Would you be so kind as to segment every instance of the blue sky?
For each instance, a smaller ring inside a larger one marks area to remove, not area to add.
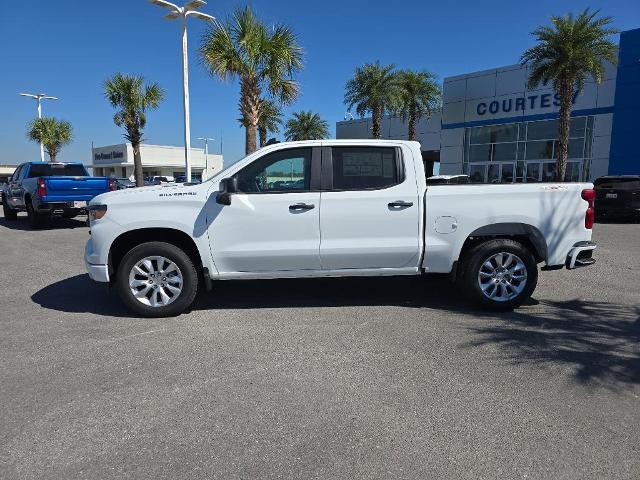
[[[18,96],[18,92],[44,92],[61,98],[44,104],[43,113],[70,121],[74,125],[75,141],[58,156],[63,161],[90,161],[91,142],[98,146],[123,142],[122,131],[112,123],[113,111],[103,97],[102,81],[114,72],[135,73],[160,83],[166,91],[166,99],[158,110],[149,114],[145,136],[148,143],[182,146],[181,63],[179,23],[163,20],[163,11],[144,0],[33,0],[18,3],[0,0],[0,159],[0,163],[18,163],[39,158],[39,148],[25,138],[25,124],[35,116],[35,102]],[[297,77],[301,85],[301,94],[297,102],[285,110],[285,116],[300,109],[313,109],[329,122],[333,135],[336,121],[344,118],[343,86],[357,65],[376,60],[403,68],[428,69],[443,77],[516,63],[522,51],[533,43],[530,33],[538,24],[547,23],[550,15],[582,10],[587,5],[614,17],[615,25],[620,31],[640,27],[640,7],[637,0],[599,1],[594,2],[545,0],[524,3],[516,1],[434,1],[326,0],[322,1],[254,0],[249,3],[267,23],[283,22],[293,27],[305,52],[305,68]],[[226,165],[241,158],[244,151],[244,134],[238,123],[238,83],[224,83],[210,76],[200,64],[196,51],[205,26],[203,22],[191,19],[189,26],[192,143],[197,146],[196,136],[208,136],[218,139],[209,149],[219,154],[221,136]],[[212,0],[202,10],[221,19],[246,2],[236,0]]]

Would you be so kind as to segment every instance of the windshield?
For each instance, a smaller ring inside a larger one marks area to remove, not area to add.
[[[32,164],[30,167],[28,176],[29,178],[53,176],[89,176],[83,165],[79,164]]]

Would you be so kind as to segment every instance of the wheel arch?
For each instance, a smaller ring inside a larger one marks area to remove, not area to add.
[[[191,259],[199,272],[202,272],[203,262],[199,249],[192,237],[183,231],[178,229],[163,227],[155,228],[143,228],[131,230],[123,233],[114,239],[109,249],[108,260],[109,276],[113,279],[122,260],[126,254],[133,248],[144,243],[155,241],[165,242],[173,245],[183,250]]]
[[[487,225],[478,228],[469,234],[465,240],[458,255],[458,265],[462,264],[461,260],[467,252],[477,245],[489,240],[502,238],[515,240],[524,245],[533,253],[537,263],[541,263],[547,259],[547,245],[544,237],[538,228],[530,224],[513,222],[506,222]]]

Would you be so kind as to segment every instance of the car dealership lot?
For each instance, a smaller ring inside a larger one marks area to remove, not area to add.
[[[24,221],[9,223],[0,218],[0,478],[639,478],[640,469],[640,224],[597,224],[594,230],[598,264],[585,270],[543,273],[532,303],[511,314],[484,313],[468,305],[440,278],[321,279],[217,283],[214,293],[199,300],[191,312],[174,319],[132,319],[115,296],[86,277],[81,254],[88,230],[79,220],[58,222],[50,229],[33,232]]]

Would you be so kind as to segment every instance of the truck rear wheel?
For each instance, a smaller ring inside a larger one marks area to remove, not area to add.
[[[163,242],[148,242],[135,247],[126,254],[118,267],[116,278],[116,287],[122,300],[130,310],[143,317],[167,317],[179,315],[191,305],[196,295],[198,286],[198,277],[197,272],[192,261],[184,251],[174,245]]]
[[[2,194],[2,199],[3,213],[5,220],[12,221],[16,220],[17,218],[17,211],[13,209],[10,208],[7,202],[6,196]]]
[[[488,309],[502,311],[511,310],[519,306],[531,296],[536,287],[538,274],[537,265],[535,258],[531,251],[519,242],[507,239],[496,239],[485,242],[474,247],[465,255],[465,260],[463,265],[462,286],[473,301]]]
[[[38,213],[35,209],[30,199],[29,198],[26,202],[27,215],[29,224],[31,228],[36,229],[42,228],[44,224],[46,219],[45,215]]]

